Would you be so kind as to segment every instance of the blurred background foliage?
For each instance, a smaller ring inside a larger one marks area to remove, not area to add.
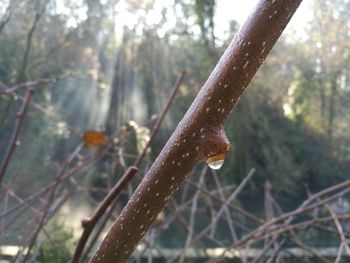
[[[108,187],[114,184],[148,137],[157,115],[165,104],[178,73],[186,69],[188,74],[160,131],[153,142],[145,170],[158,154],[241,24],[234,18],[223,20],[219,12],[227,2],[218,0],[164,0],[81,0],[77,1],[65,0],[6,0],[0,2],[0,84],[4,87],[27,81],[64,75],[69,77],[46,86],[35,88],[35,94],[20,140],[20,144],[8,170],[5,180],[22,197],[35,191],[54,178],[57,173],[57,166],[81,141],[79,133],[85,130],[104,130],[118,141],[116,151],[122,152],[113,173],[104,162],[80,177],[85,188]],[[306,197],[306,188],[313,192],[348,178],[350,167],[350,89],[349,85],[350,39],[350,2],[345,0],[305,0],[299,11],[305,16],[291,24],[282,36],[259,71],[228,121],[226,129],[233,146],[219,174],[223,183],[239,183],[252,166],[258,173],[239,198],[240,203],[256,213],[262,210],[263,184],[267,181],[271,182],[276,199],[281,200],[284,210],[289,210]],[[3,159],[14,125],[14,120],[24,94],[20,92],[14,96],[0,96],[0,160]],[[91,190],[90,195],[99,201],[106,193]],[[241,1],[233,1],[226,8],[240,10]],[[44,245],[40,253],[51,253]],[[67,233],[58,233],[61,238],[68,239]]]

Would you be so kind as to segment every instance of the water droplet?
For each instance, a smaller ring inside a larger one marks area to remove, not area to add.
[[[210,157],[206,160],[206,162],[211,169],[215,169],[216,170],[221,168],[224,162],[225,156],[225,154],[217,154],[217,155]]]
[[[212,169],[217,170],[221,168],[224,162],[224,160],[217,160],[219,161],[215,161],[208,163],[208,166]]]

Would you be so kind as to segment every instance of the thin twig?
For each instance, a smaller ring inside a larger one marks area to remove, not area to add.
[[[272,238],[264,247],[256,257],[250,263],[256,263],[263,258],[270,249],[273,246],[277,239],[277,236],[276,236]]]
[[[138,167],[140,165],[144,158],[151,143],[152,143],[153,139],[160,127],[177,93],[179,88],[185,77],[186,73],[186,71],[182,71],[178,77],[174,86],[171,94],[165,106],[155,124],[154,127],[151,132],[150,137],[148,141],[140,155],[137,158],[133,165],[134,166]]]
[[[284,223],[285,225],[290,223],[295,217],[301,214],[314,209],[330,202],[344,195],[350,191],[350,189],[348,188],[342,191],[337,193],[330,197],[316,203],[308,206],[308,204],[322,196],[349,186],[350,184],[350,179],[344,182],[328,188],[321,191],[315,194],[308,199],[303,202],[297,209],[290,212],[284,214],[269,221],[262,225],[257,229],[244,238],[239,242],[232,247],[239,246],[255,236],[260,232],[264,232],[269,227],[283,220],[287,220]]]
[[[343,242],[345,250],[348,256],[350,256],[350,249],[348,245],[348,242],[345,236],[343,228],[341,225],[341,224],[338,219],[336,214],[335,213],[329,205],[325,205],[326,210],[327,209],[331,216],[335,224],[338,231],[340,238],[342,244]]]
[[[0,184],[1,184],[8,166],[17,146],[18,137],[19,137],[25,118],[28,111],[29,105],[31,101],[33,94],[34,90],[32,88],[28,88],[26,96],[24,102],[23,102],[21,111],[17,114],[17,117],[14,131],[13,132],[9,145],[6,152],[5,157],[2,163],[0,171]]]
[[[57,82],[58,80],[62,80],[67,78],[71,76],[69,75],[59,75],[59,76],[48,78],[39,79],[39,80],[25,82],[16,84],[10,87],[0,90],[0,94],[9,95],[10,95],[20,89],[31,88],[36,87],[34,86],[46,85],[48,84]]]
[[[80,257],[82,252],[89,237],[93,229],[98,221],[104,214],[106,210],[109,206],[112,201],[118,196],[121,191],[129,182],[138,169],[137,167],[131,166],[126,171],[122,177],[105,198],[100,204],[95,212],[91,218],[87,218],[82,221],[82,225],[84,230],[82,235],[79,241],[74,254],[71,262],[79,262]]]
[[[283,238],[276,248],[273,254],[266,263],[276,263],[278,260],[278,255],[282,249],[284,244],[285,244],[287,240],[286,236],[285,238]]]
[[[189,244],[186,244],[185,249],[192,245],[195,242],[205,235],[207,231],[209,231],[211,227],[211,224],[215,223],[218,221],[225,209],[224,208],[226,207],[224,202],[221,208],[216,214],[212,221],[212,223],[206,227],[196,236],[195,236]],[[235,190],[229,197],[227,200],[227,203],[229,203],[233,201],[241,191],[247,183],[251,178],[255,172],[255,170],[253,167],[250,171]],[[180,255],[175,255],[170,262],[172,262]]]
[[[84,261],[84,260],[90,252],[97,240],[104,228],[108,221],[111,217],[113,212],[115,209],[116,204],[118,200],[117,198],[113,203],[109,208],[109,209],[105,215],[105,216],[102,222],[95,232],[94,235],[89,243],[89,244],[80,258],[80,259],[79,263],[83,263]]]
[[[200,188],[195,182],[189,180],[185,180],[189,183],[193,185],[205,194],[211,197],[221,203],[225,205],[239,213],[245,216],[251,220],[255,222],[260,224],[264,222],[263,220],[259,218],[245,210],[231,203],[230,203],[226,200],[224,201],[222,200],[218,197],[214,195],[210,192],[205,190],[205,189]]]
[[[83,251],[87,241],[94,227],[106,210],[111,204],[119,194],[124,187],[130,182],[134,175],[137,171],[139,166],[145,157],[148,149],[155,135],[159,129],[163,121],[165,116],[169,109],[184,78],[186,73],[185,71],[182,71],[177,80],[175,84],[172,92],[166,104],[151,133],[150,138],[147,143],[143,150],[134,163],[133,166],[129,167],[113,189],[110,192],[101,203],[91,218],[84,219],[82,223],[84,230],[82,235],[79,241],[74,254],[72,258],[71,263],[78,263]]]
[[[314,219],[300,223],[301,224],[290,225],[291,222],[296,216],[326,204],[350,192],[350,187],[344,190],[314,204],[307,206],[311,201],[309,200],[316,200],[315,196],[319,197],[326,193],[332,192],[336,189],[343,188],[346,182],[339,184],[338,183],[337,187],[333,186],[318,193],[312,196],[307,200],[297,209],[291,212],[282,215],[278,217],[267,222],[254,231],[250,233],[245,237],[225,250],[222,254],[211,261],[212,262],[216,262],[215,260],[222,259],[229,250],[234,248],[239,247],[248,242],[252,240],[255,242],[262,239],[266,238],[272,234],[280,234],[294,229],[303,228],[312,225],[317,221],[326,220],[326,221],[330,219],[329,217],[321,219]],[[274,226],[278,222],[284,220],[286,221],[283,224],[275,228],[269,229],[269,227]]]
[[[341,242],[338,250],[336,259],[335,259],[334,263],[339,263],[341,259],[343,250],[344,244],[345,243]]]
[[[55,182],[50,182],[46,187],[42,188],[37,192],[32,194],[22,201],[24,201],[24,202],[14,206],[0,214],[0,219],[10,215],[12,213],[17,211],[20,207],[27,206],[34,202],[49,191],[50,191],[55,184]],[[83,171],[83,169],[88,169],[102,158],[105,154],[108,149],[109,148],[106,148],[98,154],[93,156],[90,158],[79,163],[73,168],[71,169],[63,176],[60,179],[61,182],[69,178],[79,171]]]
[[[318,259],[320,263],[321,262],[326,263],[331,263],[331,261],[326,258],[318,253],[316,250],[310,247],[299,240],[296,236],[295,232],[291,231],[292,232],[294,236],[291,239],[291,241],[300,247],[311,255]]]
[[[193,238],[193,234],[195,221],[196,212],[198,204],[198,200],[200,193],[200,191],[197,191],[194,196],[192,200],[192,204],[190,216],[188,231],[188,236],[187,234],[186,242],[184,247],[183,252],[180,257],[179,262],[182,263],[185,261],[186,248],[188,248]],[[207,170],[207,167],[205,167],[202,171],[198,184],[201,186],[203,184],[204,180],[204,176]]]
[[[222,188],[216,172],[214,171],[212,171],[213,177],[219,193],[220,197],[223,201],[224,202],[223,204],[224,212],[225,212],[228,224],[231,234],[232,239],[235,243],[237,240],[237,236],[230,212],[227,205],[225,203],[226,198],[222,190]],[[211,236],[213,237],[215,233],[216,232],[212,231]],[[214,228],[211,229],[214,230]]]
[[[62,168],[60,174],[56,177],[54,186],[53,186],[49,196],[48,199],[47,203],[44,209],[44,211],[39,221],[38,226],[37,226],[29,243],[27,252],[24,258],[23,262],[26,262],[31,252],[31,250],[35,242],[37,236],[43,227],[45,223],[50,210],[50,208],[55,198],[56,192],[60,184],[61,178],[65,175],[65,171],[69,165],[77,155],[81,149],[82,148],[82,144],[80,144],[70,155],[64,162],[62,166]]]

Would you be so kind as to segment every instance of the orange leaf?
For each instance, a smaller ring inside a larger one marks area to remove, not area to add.
[[[96,148],[106,144],[108,140],[108,136],[103,132],[99,131],[85,131],[83,135],[84,145],[85,148]]]

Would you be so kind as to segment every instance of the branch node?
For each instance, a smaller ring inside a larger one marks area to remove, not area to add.
[[[224,130],[222,128],[218,128],[214,126],[210,126],[202,129],[201,131],[200,144],[198,152],[199,157],[204,161],[208,163],[212,161],[224,160],[226,155],[231,149],[231,145],[226,135]]]
[[[82,219],[81,224],[84,229],[88,228],[91,223],[92,219],[91,221],[91,218],[87,217]]]

